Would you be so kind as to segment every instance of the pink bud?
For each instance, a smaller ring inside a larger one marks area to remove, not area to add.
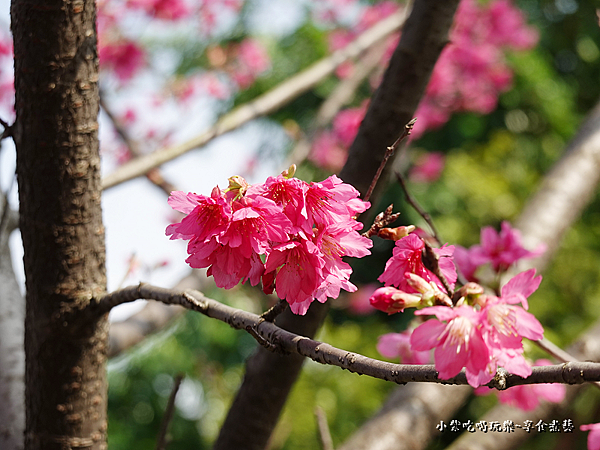
[[[406,308],[419,306],[421,301],[421,297],[417,295],[407,293],[399,290],[393,287],[388,286],[386,287],[381,287],[374,292],[369,301],[372,306],[389,314],[401,312]]]

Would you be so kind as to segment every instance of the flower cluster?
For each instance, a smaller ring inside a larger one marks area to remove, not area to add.
[[[210,197],[177,191],[172,193],[168,202],[173,208],[188,215],[179,223],[169,225],[165,233],[173,239],[189,240],[187,263],[194,268],[207,268],[218,287],[229,288],[247,280],[255,286],[261,281],[265,293],[276,291],[278,296],[289,303],[294,313],[304,315],[314,298],[323,303],[329,297],[336,298],[342,289],[351,292],[357,289],[349,280],[352,268],[341,259],[345,256],[360,257],[368,255],[372,242],[357,232],[363,226],[353,218],[368,208],[369,204],[358,198],[358,191],[334,175],[319,183],[307,183],[293,177],[294,165],[289,170],[276,177],[270,177],[262,184],[250,185],[241,177],[231,177],[225,192],[215,186]]]
[[[534,316],[526,311],[528,307],[527,298],[538,288],[542,276],[535,276],[535,269],[518,274],[502,287],[500,296],[485,295],[482,287],[471,281],[454,293],[448,292],[446,286],[453,291],[457,277],[453,257],[454,247],[446,245],[433,251],[440,274],[447,280],[444,284],[424,263],[425,242],[414,233],[396,242],[392,258],[386,263],[385,272],[378,278],[388,286],[375,290],[370,300],[372,306],[390,314],[402,311],[409,307],[419,308],[415,315],[436,316],[415,329],[410,338],[412,352],[424,352],[434,349],[434,359],[440,378],[447,379],[456,376],[464,366],[468,382],[475,387],[489,383],[500,366],[515,374],[525,377],[531,374],[531,368],[523,356],[522,337],[537,341],[543,337],[543,328]]]
[[[415,114],[418,119],[412,131],[412,139],[417,139],[426,132],[443,126],[454,113],[466,111],[487,114],[496,108],[499,95],[511,87],[513,73],[506,60],[505,54],[509,51],[520,51],[532,48],[538,42],[538,34],[535,28],[527,25],[524,13],[509,0],[494,0],[484,3],[473,0],[462,0],[455,15],[454,25],[450,32],[450,42],[441,54],[435,66],[424,96]],[[340,28],[333,30],[330,35],[330,47],[332,51],[347,46],[361,32],[378,21],[394,13],[402,6],[390,1],[382,1],[364,8],[358,15],[358,21],[352,29]],[[346,160],[348,147],[335,129],[322,131],[315,139],[310,156],[314,163],[329,170],[338,171]],[[382,58],[381,67],[386,67],[400,37],[396,34],[388,39],[386,52]],[[346,62],[338,67],[336,74],[341,78],[348,78],[354,72],[354,63]],[[376,70],[370,80],[373,90],[378,86],[383,72]],[[341,111],[339,115],[357,115],[363,108],[353,108]],[[352,119],[359,124],[364,115],[364,110],[361,115]]]

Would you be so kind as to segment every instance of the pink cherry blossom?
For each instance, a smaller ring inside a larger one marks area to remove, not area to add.
[[[593,424],[581,425],[580,428],[581,431],[590,431],[587,441],[588,450],[600,450],[600,423],[595,423]]]
[[[373,313],[374,310],[369,301],[372,295],[378,287],[378,285],[374,283],[370,283],[365,285],[359,286],[358,290],[348,295],[348,309],[352,315],[367,315]]]
[[[425,351],[435,348],[434,355],[435,365],[441,379],[448,379],[457,375],[464,366],[466,369],[467,382],[472,386],[476,387],[487,383],[492,379],[495,372],[490,366],[490,351],[483,337],[481,329],[481,314],[470,306],[461,306],[453,308],[442,306],[434,306],[414,312],[418,315],[435,315],[438,319],[431,319],[416,328],[410,337],[411,348],[416,351]]]
[[[357,232],[363,226],[353,217],[370,206],[358,198],[358,191],[333,175],[320,183],[307,183],[293,177],[295,165],[276,177],[269,177],[265,183],[250,186],[241,176],[229,177],[229,187],[223,192],[216,186],[209,197],[192,193],[173,192],[169,200],[171,207],[187,215],[182,220],[167,227],[166,234],[173,239],[189,240],[187,264],[195,268],[208,268],[207,273],[213,276],[218,287],[229,288],[249,280],[254,286],[262,279],[264,292],[271,293],[275,288],[279,297],[288,301],[294,314],[304,314],[313,300],[324,302],[329,298],[338,298],[341,288],[352,293],[358,288],[349,281],[353,269],[342,258],[368,256],[372,242]]]
[[[134,8],[142,9],[148,14],[159,19],[170,20],[175,20],[183,18],[190,14],[190,10],[187,4],[181,0],[128,0],[128,5]]]
[[[232,210],[230,205],[223,194],[217,186],[212,192],[210,197],[191,193],[185,194],[180,191],[176,191],[172,192],[168,202],[171,207],[187,215],[180,223],[172,224],[167,227],[166,234],[171,236],[171,239],[188,239],[194,236],[200,241],[203,241],[224,232],[227,228],[232,216]]]
[[[402,364],[428,364],[430,361],[430,351],[412,351],[410,344],[410,336],[413,331],[407,331],[400,333],[389,333],[379,337],[377,347],[378,352],[385,357],[390,359],[399,358]]]
[[[521,259],[539,257],[545,250],[545,245],[541,244],[531,252],[523,246],[519,230],[512,228],[509,222],[505,221],[501,225],[501,230],[498,234],[492,227],[486,227],[482,228],[480,237],[481,243],[459,251],[456,261],[461,271],[469,281],[476,281],[476,271],[478,267],[489,263],[496,272],[500,273],[505,271],[513,264],[517,262]]]
[[[267,256],[265,268],[266,272],[277,271],[275,282],[278,297],[288,300],[292,311],[296,314],[304,315],[314,299],[314,293],[321,283],[323,276],[322,269],[325,263],[319,255],[318,249],[312,242],[306,240],[292,241],[275,246]]]
[[[352,143],[357,133],[363,118],[366,111],[366,104],[363,104],[361,107],[345,109],[337,114],[333,121],[333,130],[335,134],[339,139],[344,147],[348,148]]]
[[[422,259],[422,253],[425,246],[423,240],[413,233],[397,241],[396,242],[392,257],[387,262],[383,274],[377,279],[387,285],[393,285],[406,292],[414,292],[414,289],[410,286],[405,277],[405,273],[412,273],[417,275],[427,281],[434,281],[443,291],[445,289],[439,279],[428,269],[424,265]],[[441,248],[433,250],[438,254],[440,270],[452,288],[453,288],[457,278],[456,270],[452,261],[452,255],[454,250],[454,246],[445,246]]]

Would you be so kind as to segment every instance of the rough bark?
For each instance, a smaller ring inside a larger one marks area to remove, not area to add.
[[[95,3],[91,0],[52,0],[48,1],[14,0],[11,11],[15,58],[16,118],[15,136],[20,207],[20,228],[23,240],[26,287],[25,351],[26,355],[26,426],[25,445],[27,449],[61,450],[84,447],[96,450],[106,449],[106,408],[107,388],[105,372],[107,328],[106,316],[75,327],[63,318],[68,311],[77,322],[77,312],[106,290],[104,233],[100,203],[100,160],[98,150],[98,69]]]
[[[25,425],[25,411],[24,407],[25,385],[24,321],[25,317],[25,300],[22,296],[13,270],[8,240],[11,231],[17,226],[18,218],[14,211],[9,211],[5,222],[0,230],[0,449],[7,450],[22,450]]]
[[[400,42],[391,59],[380,86],[371,102],[368,112],[360,127],[357,137],[350,150],[348,161],[339,176],[365,194],[387,148],[393,143],[412,116],[417,107],[438,57],[448,40],[448,34],[459,0],[450,0],[442,2],[431,0],[416,0],[412,12],[405,24]],[[301,368],[302,358],[276,356],[262,349],[247,363],[247,374],[226,419],[214,448],[219,450],[238,449],[260,449],[265,448],[290,389]],[[312,317],[289,316],[281,326],[291,330],[314,330],[303,334],[312,337],[326,315],[320,312]]]

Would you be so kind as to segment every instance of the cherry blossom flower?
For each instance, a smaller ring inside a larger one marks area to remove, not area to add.
[[[309,159],[318,166],[331,171],[338,172],[342,168],[346,161],[348,156],[347,149],[343,147],[343,146],[335,134],[329,130],[325,130],[317,135],[312,144],[311,150],[309,155]]]
[[[457,263],[461,271],[469,281],[475,281],[477,268],[489,263],[495,272],[500,273],[505,271],[513,264],[524,258],[534,258],[540,256],[545,250],[545,245],[541,244],[534,250],[530,251],[523,247],[521,237],[519,230],[512,228],[509,222],[505,221],[501,225],[501,230],[498,234],[492,227],[486,227],[482,228],[480,237],[481,243],[473,246],[468,249],[463,249],[457,252]]]
[[[190,9],[184,1],[180,0],[128,0],[128,5],[134,8],[138,8],[143,10],[148,14],[159,19],[170,20],[175,20],[183,18],[190,14]]]
[[[580,428],[581,431],[590,431],[587,441],[588,450],[600,450],[600,423],[595,423],[593,424],[581,425]]]
[[[442,306],[434,306],[414,312],[418,315],[435,315],[438,319],[430,319],[415,329],[411,336],[411,348],[416,351],[426,351],[435,348],[434,355],[435,365],[441,379],[448,379],[457,375],[464,366],[466,369],[467,382],[472,386],[476,387],[487,383],[492,379],[495,372],[490,366],[490,350],[483,337],[481,329],[481,314],[470,306],[460,306],[453,308]]]
[[[415,165],[411,170],[409,174],[410,181],[419,182],[431,183],[437,180],[441,175],[444,168],[445,160],[444,154],[439,152],[434,152],[430,153],[427,153],[421,156]]]
[[[318,249],[312,242],[305,240],[284,243],[274,247],[267,257],[265,268],[266,272],[277,271],[275,282],[278,298],[286,299],[290,305],[292,312],[303,316],[314,299],[314,293],[320,285],[323,278],[323,267],[325,262],[319,255]]]
[[[404,273],[414,273],[428,282],[433,281],[443,290],[445,290],[440,280],[428,269],[424,265],[422,259],[422,252],[425,247],[423,240],[413,233],[407,236],[397,241],[396,242],[392,257],[387,262],[383,274],[377,279],[387,285],[393,285],[406,292],[414,292],[414,290],[409,284]],[[434,249],[439,258],[439,265],[442,273],[452,288],[453,288],[457,278],[456,270],[452,261],[454,246],[444,246],[439,249]]]
[[[385,357],[390,359],[399,358],[402,364],[428,364],[430,361],[430,351],[412,351],[410,344],[410,337],[412,330],[399,333],[389,333],[379,337],[377,347],[378,352]]]

